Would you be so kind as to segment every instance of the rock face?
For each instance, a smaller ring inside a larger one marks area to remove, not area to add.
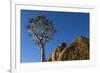
[[[78,37],[75,41],[68,45],[65,43],[64,42],[61,44],[56,48],[55,49],[54,51],[48,59],[47,61],[61,61],[74,60],[85,60],[89,59],[89,39],[85,37],[79,36],[81,37]]]

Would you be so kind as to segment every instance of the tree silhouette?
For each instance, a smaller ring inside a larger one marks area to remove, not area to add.
[[[34,17],[36,18],[31,18],[29,21],[29,25],[27,27],[32,38],[35,43],[39,46],[41,53],[41,62],[45,62],[45,47],[46,43],[53,39],[54,33],[55,33],[55,29],[53,25],[52,21],[50,21],[47,17],[43,15],[39,15],[39,16]]]

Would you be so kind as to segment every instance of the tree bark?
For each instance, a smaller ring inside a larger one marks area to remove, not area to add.
[[[41,50],[41,62],[45,62],[45,50],[43,45],[40,50]]]

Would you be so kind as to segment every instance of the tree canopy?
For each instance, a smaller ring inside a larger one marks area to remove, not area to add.
[[[47,42],[53,39],[54,34],[56,30],[55,29],[53,24],[52,21],[50,21],[47,17],[43,15],[40,15],[34,18],[31,18],[29,21],[28,29],[30,33],[30,34],[32,37],[33,41],[35,41],[36,45],[37,43],[40,48],[41,46],[42,45],[46,45]]]

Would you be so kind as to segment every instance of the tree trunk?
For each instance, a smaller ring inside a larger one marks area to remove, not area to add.
[[[45,50],[43,45],[40,50],[41,50],[41,62],[45,62]]]

